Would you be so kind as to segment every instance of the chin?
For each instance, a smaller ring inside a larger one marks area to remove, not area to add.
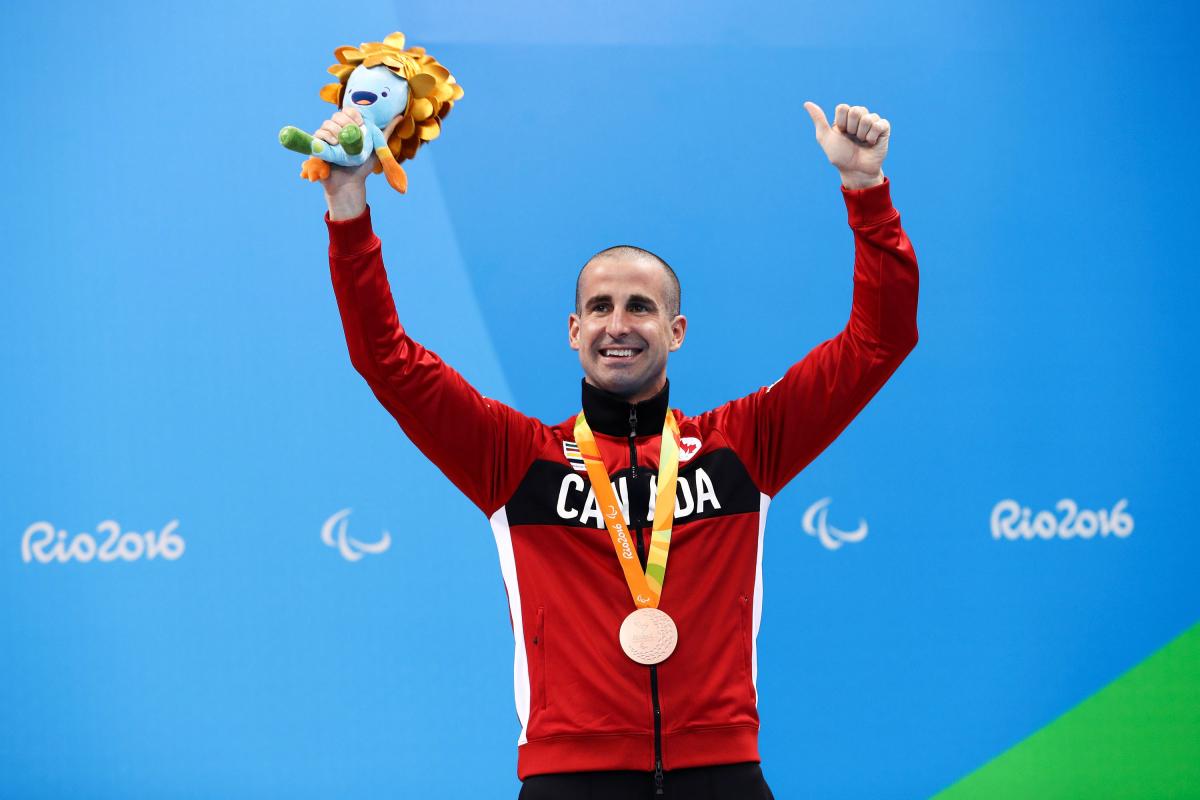
[[[631,395],[637,391],[637,385],[628,381],[598,380],[591,381],[599,388],[616,395],[623,396]]]
[[[592,375],[588,378],[597,387],[620,397],[632,397],[645,390],[654,381],[643,376],[629,376],[621,375],[604,378]]]

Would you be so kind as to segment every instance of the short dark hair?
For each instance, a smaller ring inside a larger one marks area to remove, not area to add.
[[[600,258],[637,257],[649,257],[662,266],[668,276],[668,285],[666,303],[669,315],[672,319],[680,314],[681,304],[681,285],[675,272],[667,262],[656,254],[648,250],[632,245],[616,245],[604,249],[593,255],[581,268],[577,277],[575,296],[575,309],[577,314],[582,314],[582,300],[580,286],[583,273],[588,265]]]

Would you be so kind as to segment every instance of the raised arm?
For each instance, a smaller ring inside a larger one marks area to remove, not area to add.
[[[741,458],[762,492],[772,496],[834,440],[882,386],[916,344],[918,276],[915,254],[890,199],[890,185],[881,170],[891,128],[887,121],[861,107],[838,106],[834,126],[830,126],[819,106],[806,102],[821,146],[842,177],[842,190],[854,239],[854,285],[851,315],[845,328],[835,337],[817,346],[772,385],[709,412]]]
[[[464,378],[432,352],[410,338],[399,321],[382,258],[381,242],[372,230],[370,211],[366,204],[365,181],[373,165],[373,158],[358,168],[333,167],[324,182],[329,213],[326,218],[330,237],[329,255],[331,275],[352,364],[417,447],[488,516],[505,503],[534,457],[546,432],[542,424],[497,401],[482,396]],[[337,136],[337,115],[320,130]]]

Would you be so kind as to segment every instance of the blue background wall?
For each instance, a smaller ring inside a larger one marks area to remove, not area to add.
[[[773,505],[766,546],[759,684],[764,770],[778,797],[928,797],[1061,714],[1200,619],[1194,510],[1197,270],[1193,269],[1197,90],[1186,49],[1198,36],[1194,13],[1130,3],[777,4],[613,1],[599,4],[382,3],[353,15],[326,4],[28,4],[10,9],[0,39],[6,83],[0,426],[0,797],[516,796],[511,630],[493,543],[484,519],[417,453],[350,366],[330,286],[321,191],[297,179],[299,160],[274,141],[283,123],[314,129],[332,108],[317,99],[332,49],[402,30],[448,65],[467,92],[439,139],[410,164],[407,197],[372,179],[371,206],[407,328],[488,394],[555,422],[578,406],[578,362],[564,340],[576,270],[590,252],[619,241],[659,251],[681,272],[690,337],[671,365],[673,402],[692,414],[758,388],[846,323],[853,247],[835,174],[816,144],[802,102],[865,104],[893,121],[886,174],[922,267],[921,345],[864,413]],[[36,523],[101,537],[105,519],[140,533],[177,522],[182,558],[50,563],[21,557],[26,530]],[[1095,511],[1126,499],[1134,533],[1086,540],[995,540],[989,517],[1006,497],[1039,512],[1066,498]],[[866,540],[829,551],[801,528],[804,509],[829,496],[831,525],[869,524]],[[321,524],[345,507],[349,534],[369,543],[390,532],[388,551],[350,563],[321,540]]]

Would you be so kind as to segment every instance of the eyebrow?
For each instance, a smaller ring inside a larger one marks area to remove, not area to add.
[[[607,302],[611,303],[612,299],[610,295],[597,295],[588,299],[585,304],[585,308],[590,308],[600,302]]]
[[[590,308],[599,303],[604,302],[612,304],[613,300],[611,295],[605,294],[603,295],[597,295],[589,298],[585,304],[585,308]],[[657,308],[657,304],[652,298],[638,294],[634,294],[629,297],[629,302],[634,303],[634,302],[641,303],[652,308]]]
[[[630,302],[639,302],[653,308],[657,308],[656,302],[650,297],[635,294],[629,297]]]

